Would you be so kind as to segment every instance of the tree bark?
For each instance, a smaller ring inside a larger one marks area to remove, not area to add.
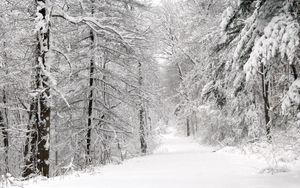
[[[139,78],[138,80],[140,92],[140,105],[139,114],[140,128],[139,126],[140,137],[141,151],[144,155],[147,151],[147,145],[145,135],[146,137],[145,130],[145,110],[143,104],[143,100],[141,95],[141,91],[143,83],[142,69],[142,65],[141,62],[138,62],[138,66]]]
[[[25,160],[26,165],[23,173],[23,177],[28,177],[33,174],[39,174],[46,177],[49,177],[49,163],[50,119],[50,115],[51,111],[49,102],[50,96],[50,85],[48,76],[46,75],[47,67],[47,54],[50,48],[50,15],[49,4],[48,0],[35,0],[37,11],[37,16],[41,16],[39,21],[45,24],[38,29],[37,34],[36,61],[34,66],[35,72],[32,94],[34,95],[32,101],[30,108],[29,120],[30,120],[27,134],[28,138],[27,139],[24,153],[26,162]]]
[[[8,137],[7,124],[5,122],[3,113],[0,110],[0,130],[2,134],[3,138],[3,145],[5,150],[5,154],[4,158],[5,162],[5,173],[8,173],[9,171],[8,154],[8,150],[9,146]]]
[[[87,144],[86,146],[87,164],[90,164],[91,162],[91,158],[90,154],[91,154],[90,148],[91,144],[91,138],[92,124],[93,106],[93,92],[94,82],[94,78],[95,64],[93,56],[91,60],[90,59],[89,80],[89,93],[88,110],[88,116],[87,133]],[[94,42],[94,38],[92,30],[91,32],[91,39],[92,43]],[[93,51],[93,47],[90,48],[92,48],[91,51],[92,49]],[[93,43],[92,45],[93,46]]]
[[[292,69],[292,73],[295,81],[298,77],[297,70],[295,65],[293,64],[290,65]]]
[[[140,127],[140,137],[141,151],[143,154],[147,153],[147,145],[145,137],[145,130],[144,115],[144,109],[141,105],[141,107],[139,111]]]
[[[187,135],[189,138],[190,134],[190,123],[189,118],[188,116],[186,120],[186,125]]]
[[[90,30],[90,37],[91,45],[90,43],[91,56],[89,68],[89,88],[88,107],[88,119],[87,126],[86,145],[86,163],[87,165],[91,164],[92,160],[91,155],[91,144],[92,124],[93,108],[94,98],[93,100],[94,94],[94,84],[95,60],[95,39],[96,35],[93,30]],[[91,14],[94,15],[94,6],[95,0],[91,0],[92,6]]]
[[[0,113],[0,129],[3,136],[3,143],[5,151],[5,172],[8,173],[9,171],[9,162],[8,158],[9,158],[8,154],[9,150],[8,130],[9,126],[8,117],[8,111],[6,106],[5,106],[2,114],[1,110]],[[7,53],[4,51],[3,57],[4,59],[5,74],[7,75],[9,72],[8,73],[7,62]],[[7,100],[6,87],[4,86],[2,98],[3,104],[5,105],[7,104]],[[4,41],[4,46],[3,44],[4,49],[6,48],[6,44]]]
[[[262,91],[264,107],[264,112],[265,124],[266,134],[268,141],[271,141],[272,138],[271,133],[271,122],[270,113],[269,108],[270,110],[269,95],[269,82],[266,80],[267,72],[265,69],[265,68],[262,64],[261,66],[261,75]]]

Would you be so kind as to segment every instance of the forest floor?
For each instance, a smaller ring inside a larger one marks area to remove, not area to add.
[[[148,188],[240,188],[300,188],[300,165],[297,166],[289,172],[272,174],[259,173],[260,169],[264,167],[266,163],[260,160],[251,159],[244,155],[238,154],[233,154],[220,151],[214,151],[212,147],[202,146],[188,138],[177,136],[175,130],[170,128],[165,135],[162,135],[162,144],[156,149],[152,155],[131,159],[126,161],[120,165],[109,165],[100,168],[96,168],[93,172],[85,173],[80,172],[67,176],[52,178],[48,180],[38,180],[25,183],[23,188],[86,188]]]

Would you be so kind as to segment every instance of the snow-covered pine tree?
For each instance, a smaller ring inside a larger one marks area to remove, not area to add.
[[[229,62],[227,66],[231,68],[231,72],[236,71],[234,79],[236,84],[235,88],[242,92],[246,81],[246,89],[249,93],[245,96],[252,98],[252,103],[258,107],[264,115],[263,117],[264,121],[266,134],[269,140],[271,139],[271,127],[278,125],[282,118],[279,111],[280,102],[289,84],[297,78],[299,66],[297,65],[299,54],[299,2],[292,0],[285,1],[283,0],[274,1],[268,0],[259,0],[255,1],[240,1],[236,9],[229,11],[228,15],[223,22],[225,37],[224,41],[220,46],[236,46],[233,55],[233,60]],[[283,105],[285,109],[293,104],[293,98],[289,97],[285,97],[285,101]]]

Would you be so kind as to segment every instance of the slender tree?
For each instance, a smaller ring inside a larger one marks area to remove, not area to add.
[[[3,139],[3,144],[5,152],[4,154],[5,156],[4,155],[5,167],[5,172],[8,173],[9,171],[9,164],[8,159],[9,157],[8,152],[9,148],[8,135],[8,131],[6,121],[5,123],[4,112],[3,114],[0,110],[0,128]]]
[[[92,121],[93,117],[94,89],[95,79],[94,81],[95,73],[95,61],[96,43],[97,37],[96,33],[92,30],[90,30],[90,56],[89,75],[89,87],[88,106],[88,114],[87,131],[86,140],[87,138],[86,153],[87,156],[86,163],[89,164],[91,163],[91,144],[92,126],[93,122]],[[93,17],[95,12],[95,8],[94,6],[95,0],[91,0],[91,6],[92,6],[91,10],[91,14]]]
[[[9,171],[9,137],[8,129],[9,127],[8,116],[7,101],[8,103],[7,98],[6,87],[4,87],[2,93],[2,100],[4,107],[3,111],[0,111],[0,127],[3,138],[3,144],[5,152],[4,160],[5,162],[5,172],[8,173]],[[7,53],[5,52],[6,44],[4,41],[3,48],[4,50],[3,55],[3,66],[5,70],[5,75],[8,75],[7,57]]]
[[[146,134],[146,125],[145,118],[146,120],[145,113],[145,108],[143,102],[142,94],[143,93],[139,92],[139,98],[140,102],[139,107],[140,108],[139,111],[139,130],[140,138],[141,152],[145,154],[147,151]],[[140,92],[142,90],[143,82],[142,67],[142,63],[140,62],[138,62],[138,78],[139,88]]]

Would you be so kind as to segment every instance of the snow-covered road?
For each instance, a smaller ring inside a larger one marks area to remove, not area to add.
[[[183,138],[175,135],[171,128],[168,134],[164,135],[162,139],[162,145],[155,151],[153,155],[132,159],[125,162],[121,165],[109,165],[102,168],[96,169],[94,173],[76,175],[55,178],[48,181],[40,181],[26,185],[25,188],[118,188],[300,188],[300,174],[295,172],[283,173],[274,175],[264,174],[259,174],[258,171],[264,164],[256,160],[247,159],[245,156],[214,152],[208,147],[201,146],[187,138]]]

